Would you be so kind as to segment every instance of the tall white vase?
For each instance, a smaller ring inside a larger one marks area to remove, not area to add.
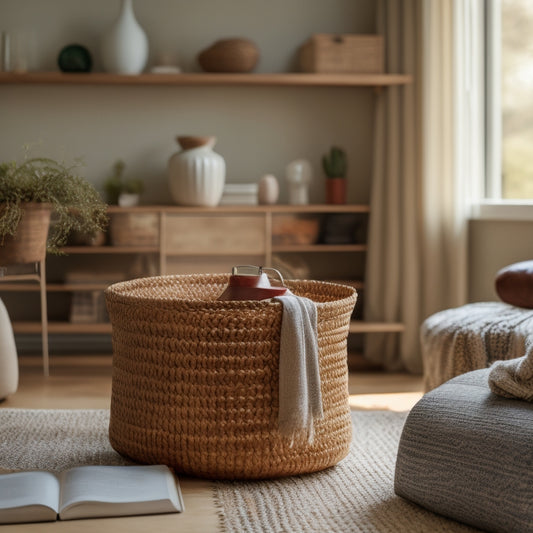
[[[101,45],[102,59],[104,69],[108,72],[123,74],[138,74],[143,71],[147,63],[149,47],[147,37],[144,31],[138,23],[133,12],[132,0],[121,0],[121,9],[118,17],[112,25],[103,36]]]
[[[6,307],[0,298],[0,401],[9,395],[15,393],[18,387],[18,379],[19,377],[17,352],[11,322]]]
[[[178,142],[183,149],[170,157],[168,164],[168,175],[170,192],[175,202],[180,205],[213,207],[219,204],[223,193],[226,167],[224,158],[212,150],[216,141],[214,137],[205,138],[183,137],[178,137]]]

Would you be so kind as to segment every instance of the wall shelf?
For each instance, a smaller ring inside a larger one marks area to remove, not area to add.
[[[121,85],[133,86],[138,85],[167,86],[301,86],[350,87],[383,87],[408,84],[412,83],[412,77],[404,74],[323,74],[301,73],[262,73],[242,74],[208,73],[154,74],[124,75],[105,73],[73,73],[51,72],[5,73],[0,73],[0,84],[102,85]]]

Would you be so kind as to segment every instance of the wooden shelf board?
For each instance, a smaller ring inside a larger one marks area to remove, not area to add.
[[[325,74],[303,73],[254,73],[250,74],[202,73],[156,74],[125,75],[106,73],[26,72],[28,73],[0,73],[0,84],[42,84],[65,85],[125,85],[130,86],[141,85],[164,86],[207,86],[211,85],[220,86],[312,86],[343,87],[381,87],[403,85],[412,83],[412,76],[401,74]]]
[[[121,213],[144,213],[189,214],[198,214],[203,215],[212,213],[213,214],[229,213],[234,214],[263,214],[268,213],[277,214],[294,213],[298,214],[311,213],[370,213],[370,206],[367,204],[315,204],[299,205],[278,204],[274,205],[241,205],[235,206],[225,205],[213,207],[191,207],[172,205],[157,205],[128,207],[108,206],[108,211],[110,214]]]
[[[102,334],[106,334],[111,333],[111,325],[107,323],[90,324],[82,323],[58,322],[51,321],[48,325],[49,333],[60,333],[81,334],[85,333]],[[404,325],[399,323],[370,323],[362,321],[352,321],[349,329],[350,333],[370,333],[381,332],[398,333],[404,331]],[[22,322],[14,321],[13,326],[15,333],[41,333],[41,322]]]
[[[106,289],[110,284],[94,283],[47,283],[46,288],[47,292],[54,292],[89,291],[100,291]],[[40,292],[40,286],[36,284],[22,283],[6,283],[4,284],[0,284],[0,292],[4,291],[9,292]]]
[[[292,252],[296,253],[305,252],[364,252],[368,249],[366,244],[329,245],[331,244],[321,244],[299,245],[294,244],[290,245],[272,245],[272,252]]]
[[[124,254],[147,253],[159,253],[159,246],[113,246],[109,245],[99,246],[93,246],[87,245],[85,246],[66,246],[61,248],[61,251],[67,254]]]
[[[399,333],[404,332],[405,328],[404,324],[400,323],[371,322],[359,321],[355,320],[350,323],[349,330],[350,333]]]
[[[82,323],[58,322],[50,321],[48,324],[48,330],[49,334],[111,334],[111,324],[105,323],[96,323],[92,324]],[[15,333],[24,334],[41,334],[41,322],[14,321],[13,324],[13,329]]]

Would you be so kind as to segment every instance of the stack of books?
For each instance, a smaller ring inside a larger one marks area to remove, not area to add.
[[[242,184],[225,184],[222,197],[219,205],[257,205],[258,201],[258,184],[254,183],[244,183]]]

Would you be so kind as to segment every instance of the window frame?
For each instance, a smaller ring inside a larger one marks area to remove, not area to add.
[[[485,169],[484,197],[472,208],[472,218],[496,220],[533,220],[533,200],[508,200],[502,198],[502,142],[501,87],[501,0],[486,0],[485,5],[484,38],[485,48]]]

